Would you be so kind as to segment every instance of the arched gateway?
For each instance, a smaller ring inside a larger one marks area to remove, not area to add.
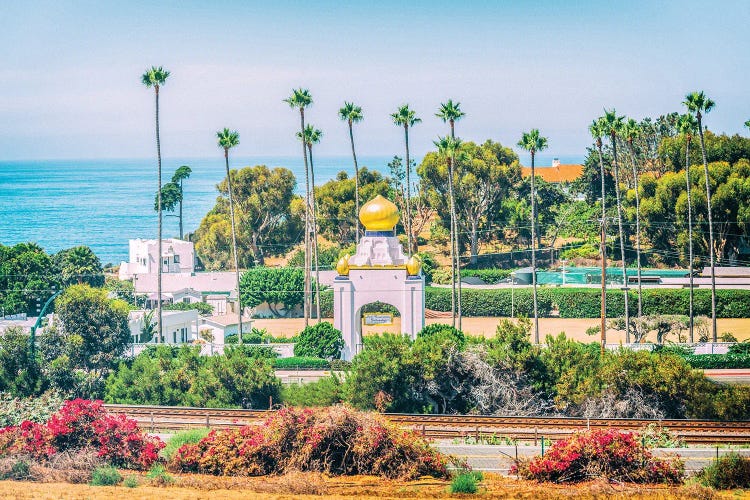
[[[421,263],[416,256],[406,257],[395,233],[395,227],[399,220],[399,214],[396,205],[379,195],[361,207],[359,218],[365,229],[365,234],[358,243],[356,253],[351,257],[347,255],[340,259],[336,267],[338,275],[333,282],[334,300],[334,326],[341,331],[346,345],[342,353],[342,359],[349,360],[361,350],[362,336],[360,313],[363,306],[373,302],[387,303],[397,308],[401,317],[401,331],[413,339],[424,326],[424,280],[421,270]]]

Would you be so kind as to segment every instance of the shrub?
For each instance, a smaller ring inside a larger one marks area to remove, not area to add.
[[[750,354],[733,354],[716,354],[690,355],[683,357],[691,367],[698,369],[727,369],[750,368]]]
[[[330,364],[328,360],[314,357],[307,357],[293,356],[295,357],[283,358],[278,358],[273,360],[273,367],[278,370],[325,370],[330,368]]]
[[[746,340],[736,344],[729,347],[728,354],[741,354],[750,355],[750,341]]]
[[[168,474],[163,464],[154,464],[148,472],[146,476],[149,481],[152,485],[162,486],[166,486],[174,483],[174,478]]]
[[[10,394],[6,393],[0,394],[0,427],[13,426],[19,425],[24,421],[28,421],[40,423],[46,422],[52,414],[56,412],[62,407],[64,399],[59,393],[50,391],[45,393],[41,397],[19,398],[13,398]]]
[[[13,462],[11,466],[9,471],[4,473],[0,477],[0,479],[7,479],[19,481],[25,480],[29,478],[31,474],[31,467],[29,463],[26,459],[20,458]]]
[[[328,322],[322,322],[307,327],[298,335],[294,350],[295,356],[302,356],[335,359],[339,358],[341,350],[344,346],[344,340],[341,332]]]
[[[165,447],[160,452],[160,456],[169,461],[180,447],[186,444],[191,444],[196,443],[207,436],[209,432],[209,430],[205,428],[200,428],[196,429],[191,429],[175,433],[167,442]]]
[[[138,478],[136,476],[130,475],[124,479],[122,485],[128,488],[136,488],[139,484]]]
[[[210,316],[213,312],[213,305],[203,302],[192,302],[188,303],[182,302],[178,302],[176,303],[168,304],[164,306],[164,310],[174,310],[178,311],[197,310],[201,316]]]
[[[465,334],[461,331],[452,326],[444,324],[435,323],[425,326],[417,335],[418,338],[430,338],[442,334],[453,340],[457,347],[461,349],[464,347],[466,340]]]
[[[461,277],[476,277],[481,279],[486,283],[491,285],[496,284],[510,277],[513,270],[509,269],[465,269],[461,271]]]
[[[717,489],[750,488],[750,458],[744,457],[735,451],[722,456],[710,465],[699,471],[696,475],[697,480],[703,485]]]
[[[294,406],[329,406],[342,403],[344,398],[344,389],[341,381],[337,376],[333,375],[329,377],[324,377],[314,382],[302,384],[294,384],[284,387],[282,394],[282,400],[285,405]]]
[[[655,459],[650,451],[639,442],[635,434],[611,429],[595,430],[574,434],[572,437],[555,442],[545,455],[529,460],[520,460],[516,470],[525,479],[550,482],[579,482],[601,477],[611,480],[638,483],[681,483],[685,467],[678,457],[663,459]]]
[[[113,486],[119,484],[122,480],[122,476],[116,468],[111,466],[105,466],[101,467],[97,467],[93,472],[92,479],[90,483],[93,486]]]
[[[409,479],[425,475],[447,478],[449,457],[431,448],[429,444],[415,432],[405,431],[375,415],[357,412],[345,407],[338,406],[318,410],[285,408],[271,416],[261,425],[212,432],[197,444],[189,444],[181,447],[169,465],[170,469],[181,472],[195,472],[218,475],[243,475],[258,476],[292,470],[319,472],[332,475],[353,475],[360,474]]]
[[[336,360],[331,360],[330,365],[331,370],[338,371],[345,371],[350,369],[352,365],[351,361],[349,361],[338,359],[334,359]]]
[[[526,288],[513,290],[507,289],[467,289],[462,290],[462,312],[464,316],[499,316],[503,317],[520,316],[530,316],[533,312],[532,291]],[[447,312],[451,310],[451,292],[450,288],[426,287],[425,294],[425,305],[428,309]],[[540,289],[538,295],[538,310],[540,316],[549,316],[552,309],[551,289]]]
[[[450,485],[450,493],[462,493],[473,494],[477,492],[477,478],[471,473],[461,473],[453,478]]]

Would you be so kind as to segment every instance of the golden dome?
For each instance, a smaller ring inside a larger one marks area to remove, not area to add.
[[[422,264],[421,259],[415,255],[413,255],[406,264],[406,269],[409,276],[417,276],[421,270]]]
[[[397,206],[389,200],[380,195],[378,195],[366,203],[360,208],[359,219],[367,231],[390,231],[394,229],[400,218]]]
[[[349,254],[345,254],[336,264],[336,270],[340,276],[348,276],[350,267],[349,266]]]

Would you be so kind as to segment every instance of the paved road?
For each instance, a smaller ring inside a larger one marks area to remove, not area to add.
[[[730,384],[735,384],[750,385],[750,369],[706,369],[704,372],[705,376],[710,379],[715,381]]]
[[[454,444],[447,442],[438,442],[437,445],[440,450],[446,453],[465,458],[473,469],[496,472],[507,474],[516,456],[516,450],[515,446],[497,445],[476,445]],[[717,448],[673,448],[671,449],[658,449],[653,452],[658,456],[670,454],[679,454],[685,462],[686,473],[691,474],[709,464],[716,456]],[[541,454],[541,446],[518,446],[518,457],[531,457]],[[750,449],[735,450],[746,456],[750,457]],[[727,448],[719,448],[718,453],[722,455],[731,451]]]

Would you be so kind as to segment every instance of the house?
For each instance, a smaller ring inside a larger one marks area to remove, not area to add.
[[[549,183],[568,183],[576,180],[581,177],[583,170],[583,165],[577,164],[561,164],[559,160],[555,158],[550,166],[535,166],[535,176]],[[526,178],[531,175],[531,167],[522,166],[521,171],[522,177]]]
[[[236,276],[234,272],[194,272],[192,273],[167,273],[162,275],[162,302],[168,303],[187,302],[206,302],[214,306],[214,314],[225,314],[229,312],[234,312],[236,301]],[[137,274],[132,277],[136,294],[147,297],[146,308],[156,307],[157,299],[157,274]]]
[[[168,344],[180,344],[194,342],[198,337],[198,312],[195,310],[187,310],[185,311],[162,311],[162,320],[163,324],[162,331],[164,338],[164,342]],[[143,338],[143,331],[148,321],[155,323],[157,319],[155,312],[139,310],[129,312],[128,321],[129,327],[133,344],[147,343],[151,343],[155,341],[155,337],[147,338]]]
[[[135,239],[129,240],[129,261],[120,263],[119,276],[120,280],[128,280],[139,274],[158,274],[158,264],[161,263],[163,273],[192,273],[195,269],[195,260],[194,243],[187,241],[171,238],[162,240],[162,254],[160,259],[158,255],[158,241],[154,239]]]

